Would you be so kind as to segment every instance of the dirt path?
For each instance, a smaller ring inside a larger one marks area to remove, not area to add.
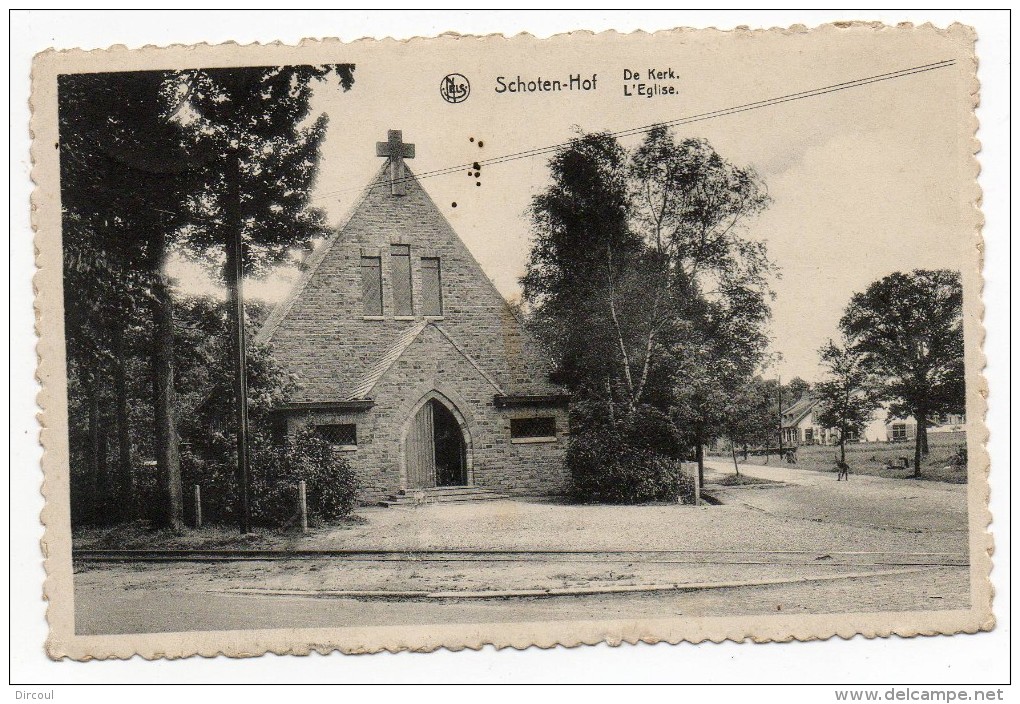
[[[644,619],[680,615],[692,617],[782,613],[841,613],[963,608],[967,602],[967,571],[958,568],[934,568],[925,572],[834,581],[692,592],[513,599],[480,602],[458,601],[331,599],[289,596],[254,596],[179,589],[172,578],[159,589],[112,589],[110,580],[76,579],[76,631],[86,634],[229,630],[257,628],[302,628],[488,622],[521,622],[543,620]]]
[[[884,609],[964,608],[969,604],[965,486],[859,476],[838,484],[833,476],[794,468],[744,465],[742,472],[781,483],[717,489],[724,506],[582,506],[525,500],[364,510],[364,523],[275,538],[278,548],[396,551],[395,557],[331,557],[264,562],[139,564],[78,563],[75,581],[78,630],[92,633],[319,625],[588,618],[599,611],[636,619],[670,612],[711,615],[769,612],[776,609],[819,613]],[[498,589],[563,589],[629,585],[759,581],[772,579],[792,582],[678,593],[518,598],[480,603],[313,598],[317,593],[348,590],[479,591]],[[411,551],[520,550],[525,555],[406,554]],[[722,463],[710,466],[709,479],[733,471]],[[234,590],[254,588],[292,594],[239,594]],[[536,551],[589,551],[585,554],[541,554]]]
[[[966,485],[856,475],[848,481],[837,482],[835,475],[783,466],[742,465],[741,472],[746,475],[784,483],[784,486],[754,485],[716,490],[726,501],[738,503],[771,516],[827,524],[833,528],[832,539],[838,543],[839,533],[848,532],[858,535],[858,530],[877,530],[899,534],[904,543],[903,549],[924,542],[932,549],[966,551],[967,524]],[[732,465],[712,462],[708,465],[714,473],[705,479],[733,473]]]

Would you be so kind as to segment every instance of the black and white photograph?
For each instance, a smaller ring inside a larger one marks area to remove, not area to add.
[[[964,25],[879,28],[861,23],[785,31],[712,31],[429,39],[46,53],[36,57],[34,85],[39,332],[50,657],[74,659],[398,650],[635,642],[942,635],[993,629],[983,362],[974,31]]]

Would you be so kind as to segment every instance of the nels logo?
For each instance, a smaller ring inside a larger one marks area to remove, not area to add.
[[[467,78],[461,74],[457,73],[452,73],[443,78],[440,85],[440,94],[443,99],[450,103],[460,103],[467,99],[470,93],[470,84]]]

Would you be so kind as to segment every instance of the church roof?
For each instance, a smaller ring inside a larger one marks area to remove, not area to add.
[[[375,386],[418,337],[431,326],[480,374],[496,395],[514,397],[562,395],[564,389],[548,380],[553,362],[544,347],[532,337],[410,170],[404,167],[400,194],[393,190],[391,160],[387,158],[332,236],[309,256],[303,275],[288,297],[273,312],[255,336],[256,343],[271,345],[274,356],[296,381],[293,403],[317,403],[369,399]],[[361,268],[362,256],[382,257],[384,288],[391,285],[386,273],[391,243],[409,244],[416,257],[440,257],[442,264],[443,316],[437,319],[424,317],[394,318],[391,299],[384,293],[386,317],[363,316]]]
[[[430,322],[423,320],[408,328],[405,332],[398,336],[394,342],[375,363],[368,367],[362,377],[356,384],[350,394],[351,400],[370,398],[370,394],[375,385],[427,326]]]
[[[405,332],[399,335],[390,348],[373,364],[367,368],[363,376],[356,384],[351,392],[349,400],[361,400],[371,398],[371,393],[375,386],[385,374],[400,358],[411,344],[430,326],[437,330],[480,374],[493,388],[496,393],[501,395],[505,393],[501,386],[489,376],[479,364],[440,326],[433,321],[422,320],[408,328]]]

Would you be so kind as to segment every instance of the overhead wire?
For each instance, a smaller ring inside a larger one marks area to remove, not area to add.
[[[658,128],[685,125],[819,96],[950,67],[955,64],[955,59],[943,60],[796,92],[743,104],[607,133],[613,137],[625,137],[649,132]],[[508,154],[423,172],[395,179],[394,182],[428,179],[469,170],[476,170],[480,167],[495,165],[551,153],[568,146],[571,142],[562,142]],[[363,187],[341,189],[318,194],[309,200],[321,200],[331,196],[364,189]],[[391,183],[388,179],[370,182],[369,187]]]

